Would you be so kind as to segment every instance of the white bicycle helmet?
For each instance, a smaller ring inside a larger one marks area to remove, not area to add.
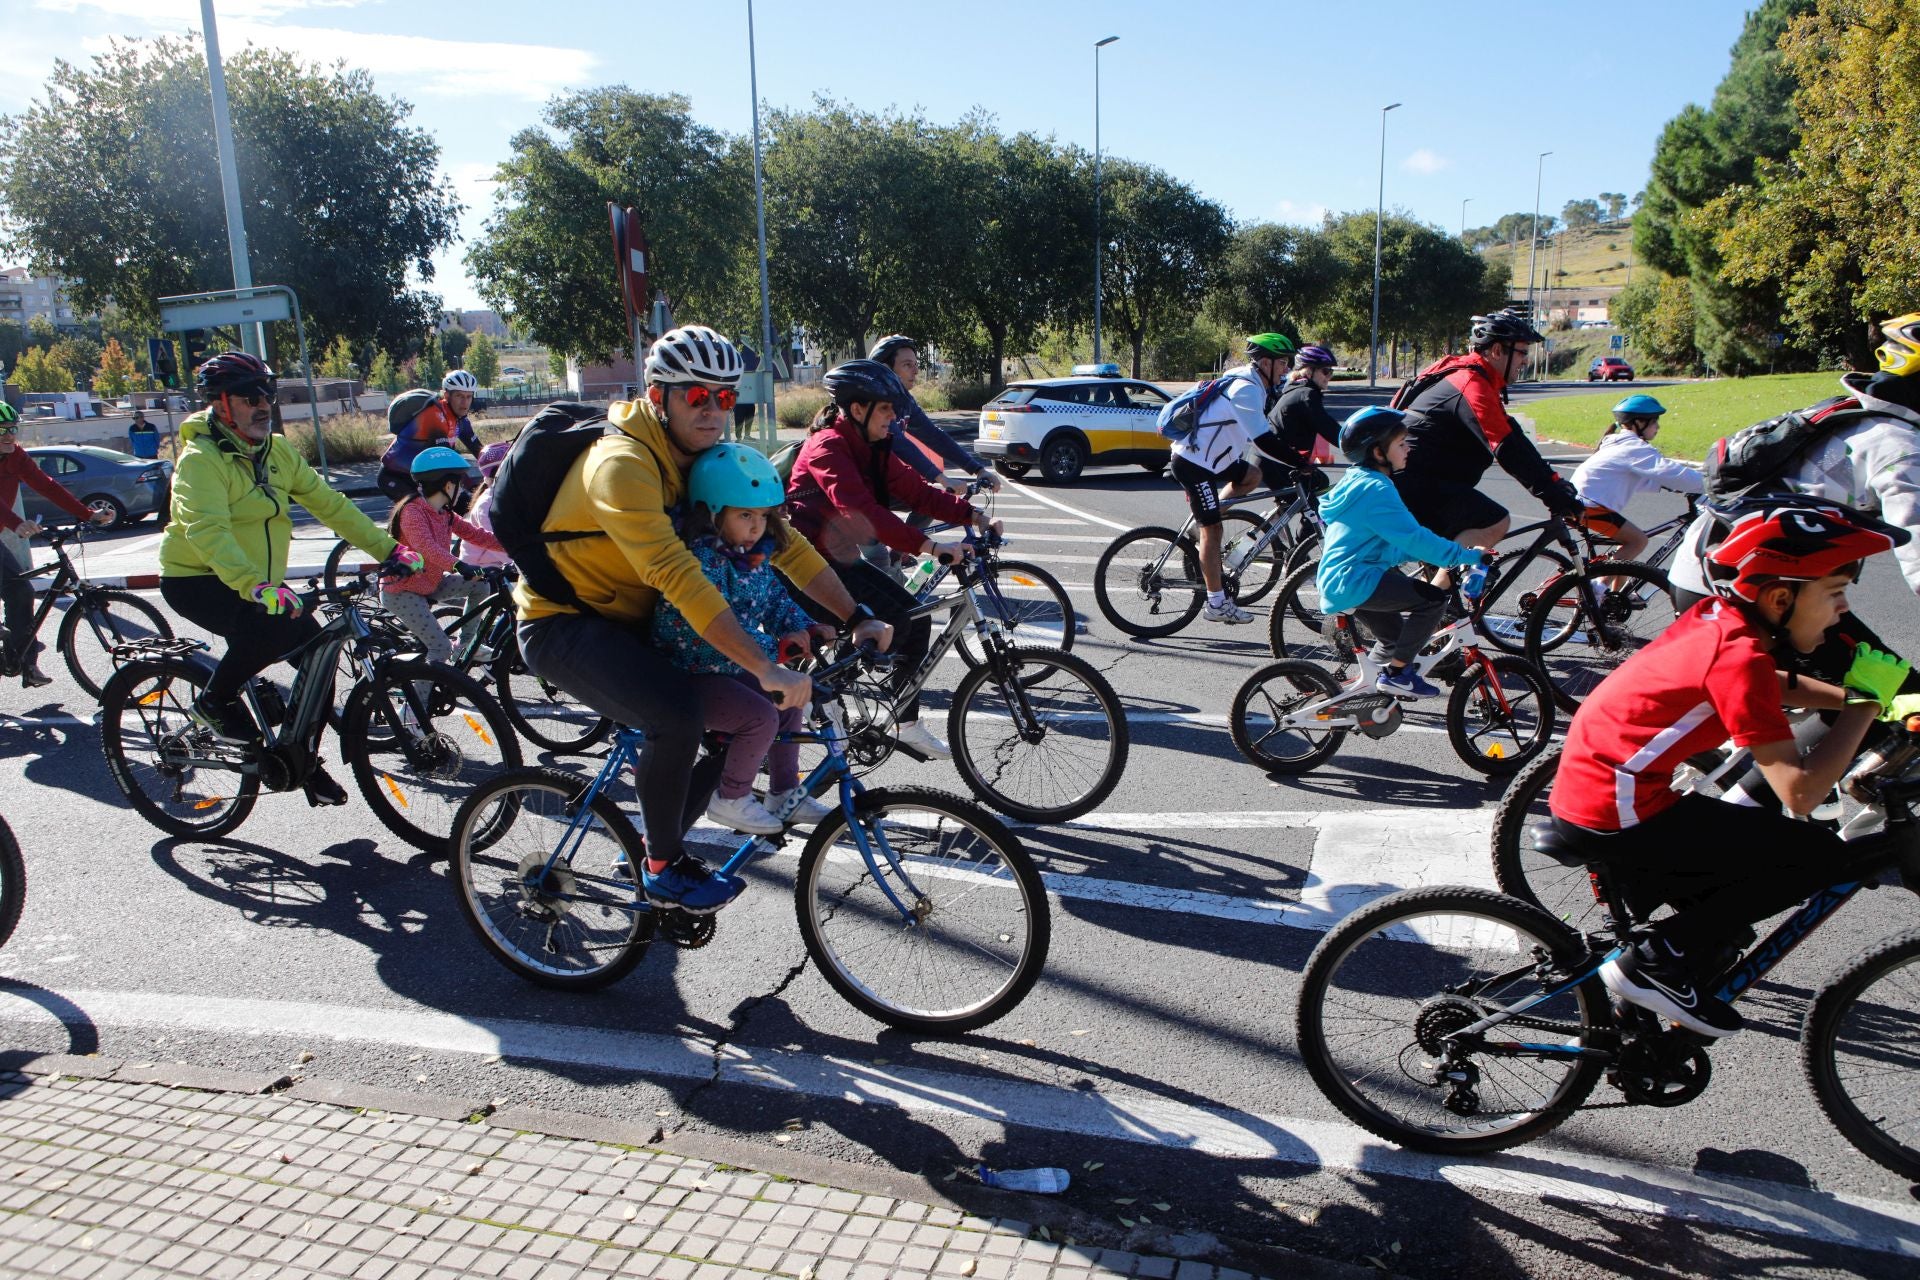
[[[736,384],[743,370],[743,360],[734,344],[710,327],[694,324],[675,328],[662,335],[653,345],[645,362],[645,377],[649,384],[676,384],[697,383]]]
[[[477,393],[479,385],[473,374],[463,369],[456,369],[447,373],[442,380],[442,390],[448,392],[464,392]]]

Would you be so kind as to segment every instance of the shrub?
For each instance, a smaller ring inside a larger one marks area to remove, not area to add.
[[[805,429],[830,398],[822,388],[814,387],[781,389],[777,392],[775,405],[778,422],[781,427],[792,429]]]
[[[939,389],[943,395],[946,410],[979,410],[992,399],[997,392],[984,382],[966,381],[941,383]],[[931,411],[933,407],[923,397],[922,404]]]
[[[374,461],[383,456],[392,439],[383,414],[351,413],[321,419],[329,465]],[[284,409],[283,424],[287,438],[310,464],[318,464],[311,420],[307,416],[293,417],[294,406]]]

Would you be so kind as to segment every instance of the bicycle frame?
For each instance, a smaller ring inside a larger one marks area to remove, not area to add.
[[[976,632],[990,662],[1000,651],[1002,644],[998,631],[981,612],[975,594],[976,589],[984,589],[1003,612],[1006,605],[996,582],[964,561],[955,561],[952,567],[961,587],[951,594],[921,603],[906,615],[907,623],[946,611],[950,615],[947,626],[933,641],[924,660],[901,689],[891,695],[892,705],[897,706],[922,690],[940,661],[957,645],[960,637],[969,626]],[[1030,716],[1031,708],[1026,705],[1025,689],[1015,680],[1013,686],[1020,699],[1022,717]]]
[[[1355,641],[1350,613],[1334,615],[1335,648],[1339,671],[1336,678],[1342,678],[1349,663],[1358,665],[1359,675],[1352,685],[1330,698],[1309,705],[1280,719],[1284,727],[1322,730],[1330,728],[1362,728],[1356,717],[1349,723],[1334,722],[1329,713],[1336,707],[1355,701],[1364,704],[1356,711],[1372,711],[1401,701],[1393,695],[1376,691],[1374,681],[1385,668],[1372,657],[1370,646],[1364,648]],[[1428,643],[1439,640],[1439,647],[1418,655],[1410,665],[1423,678],[1454,654],[1462,655],[1468,668],[1481,667],[1493,691],[1501,714],[1512,713],[1496,671],[1481,650],[1481,638],[1470,615],[1435,632]],[[1371,700],[1384,699],[1377,707]]]
[[[83,598],[90,592],[98,590],[85,581],[74,566],[66,548],[66,543],[76,537],[83,526],[53,531],[48,538],[48,545],[56,560],[17,575],[22,580],[51,577],[33,614],[32,635],[36,638],[58,601],[68,596]]]

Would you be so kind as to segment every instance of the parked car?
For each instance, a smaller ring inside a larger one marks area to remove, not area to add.
[[[1634,370],[1624,359],[1615,356],[1597,357],[1591,362],[1587,375],[1587,381],[1632,381],[1635,376]]]
[[[1018,478],[1037,465],[1048,481],[1062,484],[1076,479],[1090,465],[1139,465],[1156,474],[1168,466],[1170,444],[1157,431],[1157,415],[1172,397],[1153,384],[1120,377],[1118,367],[1109,365],[1098,375],[1012,382],[982,409],[974,452],[992,461],[1000,472]]]
[[[169,507],[173,463],[139,459],[125,452],[94,446],[58,446],[31,448],[27,451],[47,474],[96,511],[109,511],[117,528],[152,514],[165,521]],[[67,514],[26,486],[21,486],[26,516],[41,523],[68,521]]]

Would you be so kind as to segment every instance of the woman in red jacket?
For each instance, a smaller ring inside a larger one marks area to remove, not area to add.
[[[17,445],[18,419],[12,407],[0,398],[0,527],[26,541],[43,531],[37,521],[15,518],[14,505],[19,485],[23,482],[77,520],[106,524],[113,518],[108,512],[94,512],[42,471],[34,459]],[[43,647],[33,636],[34,589],[26,574],[32,567],[0,543],[0,600],[4,601],[4,638],[0,640],[0,672],[20,675],[26,688],[48,685],[52,679],[39,668],[36,657]]]
[[[861,559],[860,547],[875,540],[904,555],[969,555],[972,549],[960,540],[940,544],[894,514],[893,507],[904,508],[931,519],[965,527],[982,522],[982,514],[964,500],[928,482],[903,459],[895,456],[889,428],[911,401],[907,391],[891,368],[862,358],[829,370],[823,382],[834,400],[820,411],[794,464],[788,487],[792,525],[831,562],[855,600],[895,627],[896,691],[910,684],[929,648],[932,626],[930,617],[907,618],[917,600],[888,574]],[[949,747],[920,722],[918,691],[895,707],[899,743],[936,760],[950,758]]]

